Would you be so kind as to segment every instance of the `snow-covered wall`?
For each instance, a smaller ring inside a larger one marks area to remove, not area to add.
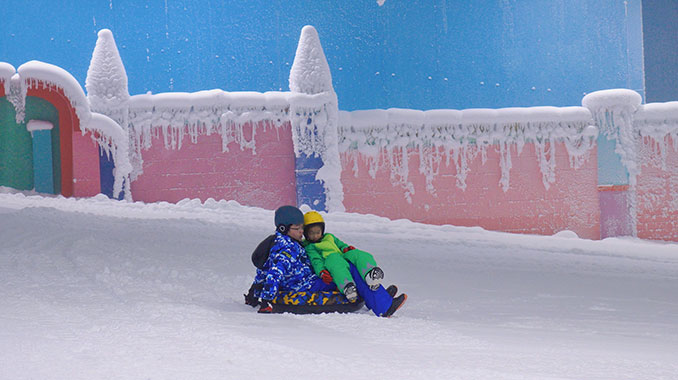
[[[637,180],[637,235],[642,238],[678,241],[678,101],[663,103],[653,103],[641,105],[634,116],[634,129],[638,132],[637,146],[640,171]]]
[[[90,104],[78,82],[68,72],[57,66],[37,61],[31,61],[21,65],[14,74],[12,65],[0,62],[0,80],[3,84],[5,99],[12,104],[13,121],[5,119],[3,127],[11,129],[15,132],[25,130],[28,123],[34,120],[27,109],[27,98],[42,99],[57,112],[56,127],[49,131],[51,141],[57,148],[54,153],[45,157],[51,162],[43,164],[55,167],[58,178],[44,179],[55,184],[53,191],[68,196],[90,196],[100,193],[99,151],[116,156],[115,183],[116,194],[123,192],[123,183],[128,176],[131,168],[127,152],[128,142],[127,135],[117,123],[105,120],[105,116],[90,111]],[[35,169],[39,164],[33,161],[34,157],[14,157],[15,161],[22,161]],[[14,141],[9,143],[32,144],[31,138],[22,142]],[[31,190],[31,185],[27,184],[24,190]],[[5,165],[4,170],[9,171],[13,170]]]
[[[184,198],[217,199],[235,200],[243,204],[274,209],[281,204],[296,204],[294,172],[295,160],[291,127],[288,114],[290,107],[290,93],[229,93],[213,90],[191,94],[174,93],[153,95],[139,95],[129,98],[129,129],[133,143],[132,155],[135,166],[132,177],[132,191],[134,199],[147,202],[164,201],[176,202]]]
[[[302,30],[289,78],[290,92],[232,92],[213,90],[190,93],[177,92],[128,96],[126,72],[111,31],[101,30],[87,73],[87,97],[71,75],[58,67],[34,61],[21,65],[15,75],[12,65],[0,64],[0,82],[15,111],[16,123],[23,123],[26,97],[42,96],[59,105],[62,177],[71,190],[64,195],[91,196],[102,190],[107,164],[114,179],[111,196],[150,202],[163,201],[177,202],[186,198],[235,200],[243,204],[273,209],[282,204],[306,204],[317,210],[361,212],[430,223],[475,226],[512,232],[550,234],[569,229],[586,238],[628,235],[674,240],[678,193],[673,182],[677,175],[678,107],[675,103],[643,104],[641,94],[627,89],[598,91],[585,96],[580,107],[535,107],[453,110],[383,109],[340,112],[332,76],[315,28],[306,25]],[[606,167],[621,167],[619,178],[605,179]]]
[[[533,107],[533,108],[446,110],[419,111],[398,109],[342,112],[340,119],[340,150],[343,164],[342,179],[345,191],[345,207],[350,211],[376,214],[394,218],[406,218],[426,223],[480,226],[488,229],[528,233],[550,234],[569,229],[583,237],[598,238],[600,233],[597,191],[597,172],[595,156],[595,140],[598,130],[591,125],[591,115],[588,109],[581,107]]]

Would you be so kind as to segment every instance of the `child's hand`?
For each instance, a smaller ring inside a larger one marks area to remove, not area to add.
[[[353,246],[348,246],[343,249],[343,253],[345,253],[351,250],[355,250],[356,248]]]
[[[325,284],[330,284],[333,280],[332,276],[330,274],[327,270],[322,270],[320,273],[320,277]]]

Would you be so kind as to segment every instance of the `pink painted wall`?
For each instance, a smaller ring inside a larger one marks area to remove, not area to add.
[[[638,177],[637,188],[637,227],[638,237],[645,239],[678,241],[678,153],[672,147],[672,140],[667,137],[668,145],[666,163],[666,170],[662,169],[660,158],[658,154],[652,154],[651,140],[645,140],[641,147],[641,157],[647,158],[642,160],[641,173]]]
[[[411,204],[406,201],[403,188],[390,182],[390,168],[384,167],[379,169],[374,179],[370,177],[364,158],[358,160],[358,178],[354,177],[353,162],[346,153],[342,154],[342,181],[344,188],[344,204],[348,212],[370,213],[394,219],[405,218],[419,222],[434,224],[451,224],[461,226],[480,226],[488,230],[549,235],[565,229],[576,232],[581,238],[600,239],[600,213],[598,204],[596,150],[590,152],[590,159],[580,168],[575,170],[570,167],[565,147],[560,143],[557,147],[556,165],[556,181],[547,191],[543,185],[534,146],[527,143],[520,156],[512,149],[512,168],[510,172],[510,189],[505,193],[500,186],[501,171],[499,163],[500,158],[495,149],[488,149],[487,162],[483,165],[480,156],[469,164],[470,171],[466,179],[467,189],[463,190],[456,186],[456,170],[452,161],[448,167],[443,163],[433,181],[435,195],[428,193],[424,176],[419,173],[419,152],[409,152],[409,181],[413,183],[415,190]]]
[[[147,202],[167,201],[175,203],[185,198],[198,198],[205,202],[207,198],[233,200],[245,205],[274,209],[283,204],[296,204],[295,181],[295,162],[290,124],[286,124],[278,128],[269,125],[264,132],[263,124],[258,125],[256,131],[256,155],[249,149],[241,150],[237,143],[228,144],[229,151],[222,153],[222,137],[218,134],[198,136],[197,144],[193,144],[188,136],[184,137],[181,149],[165,149],[162,134],[153,138],[151,149],[142,150],[143,172],[131,185],[133,200]],[[244,131],[247,139],[251,138],[252,126],[245,126]]]
[[[74,131],[72,135],[73,159],[73,196],[80,197],[88,197],[96,195],[101,192],[100,180],[99,149],[96,143],[92,139],[89,131],[83,136],[80,131]]]

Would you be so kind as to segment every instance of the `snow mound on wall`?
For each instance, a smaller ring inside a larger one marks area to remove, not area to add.
[[[309,94],[316,94],[326,92],[334,92],[332,84],[332,80],[331,73],[316,30],[313,26],[307,25],[302,28],[301,35],[296,52],[295,59],[292,66],[289,79],[289,84],[291,92],[297,92]]]
[[[570,158],[571,166],[577,168],[587,159],[598,133],[592,122],[590,111],[582,107],[531,107],[523,108],[449,110],[435,110],[425,111],[398,109],[339,112],[339,150],[355,161],[354,172],[357,176],[357,160],[361,157],[367,159],[370,175],[374,178],[380,166],[387,165],[391,171],[391,180],[405,189],[407,198],[410,202],[414,187],[408,180],[408,150],[416,150],[420,156],[420,173],[426,177],[428,192],[435,193],[432,183],[438,166],[444,161],[446,166],[453,162],[457,170],[456,185],[463,190],[467,187],[465,181],[469,170],[468,164],[479,155],[485,164],[487,149],[499,146],[501,173],[500,185],[505,192],[509,187],[512,150],[520,154],[526,142],[535,144],[544,186],[548,189],[555,180],[555,151],[557,142],[563,142]]]
[[[91,109],[95,112],[105,111],[111,107],[118,107],[129,99],[128,86],[128,79],[114,39],[111,31],[106,28],[98,32],[98,37],[87,74],[85,86],[87,90],[87,98],[89,101]]]

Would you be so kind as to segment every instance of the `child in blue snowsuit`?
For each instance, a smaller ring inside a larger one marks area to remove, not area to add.
[[[257,269],[253,285],[259,285],[255,291],[254,296],[259,298],[260,309],[258,313],[269,313],[273,311],[271,302],[279,292],[294,292],[307,291],[311,292],[324,291],[337,291],[336,285],[332,282],[326,283],[314,273],[309,259],[301,243],[303,236],[303,213],[297,208],[293,206],[283,206],[275,211],[275,220],[276,230],[275,239],[262,269]],[[370,289],[358,273],[356,267],[351,265],[351,271],[355,273],[356,285],[359,294],[364,300],[366,306],[378,316],[390,316],[395,310],[390,310],[393,303],[393,297],[381,286],[375,290]]]

